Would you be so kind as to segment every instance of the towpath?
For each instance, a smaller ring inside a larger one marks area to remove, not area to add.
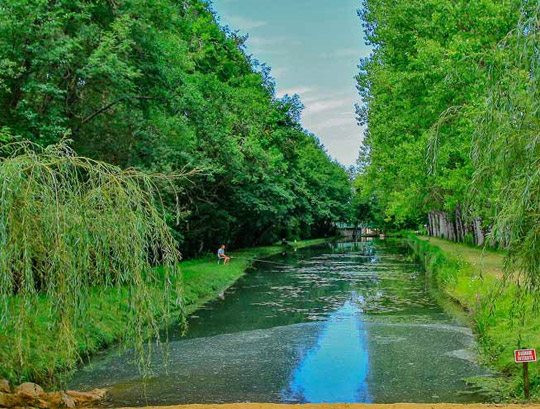
[[[503,278],[503,263],[504,255],[503,253],[490,250],[484,250],[480,248],[467,246],[467,245],[456,243],[447,240],[424,236],[418,236],[421,240],[428,241],[432,244],[440,248],[445,252],[456,256],[463,259],[475,267],[483,272],[491,274],[498,278]]]

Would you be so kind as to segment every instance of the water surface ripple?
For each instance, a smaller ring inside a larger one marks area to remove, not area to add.
[[[482,400],[466,387],[462,378],[488,374],[475,363],[475,340],[470,330],[445,313],[435,300],[428,280],[421,267],[408,260],[406,246],[396,241],[373,242],[329,244],[300,250],[273,258],[284,265],[259,263],[219,299],[208,304],[190,318],[188,334],[184,337],[173,331],[167,354],[157,351],[152,358],[153,374],[144,385],[135,365],[133,351],[111,351],[95,359],[75,375],[71,387],[82,389],[98,387],[110,388],[114,406],[161,405],[187,403],[239,402],[377,402],[468,402]],[[227,266],[215,266],[217,274]]]

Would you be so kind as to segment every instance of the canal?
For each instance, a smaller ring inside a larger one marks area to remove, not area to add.
[[[378,240],[371,242],[347,243],[330,243],[289,252],[258,263],[220,298],[206,305],[190,317],[187,335],[183,337],[171,330],[167,351],[154,351],[152,358],[152,375],[143,383],[131,351],[110,350],[77,372],[70,387],[80,389],[102,387],[110,389],[114,406],[164,405],[186,403],[241,402],[285,402],[289,403],[322,402],[475,402],[483,399],[468,388],[462,378],[487,375],[488,371],[475,363],[476,344],[472,331],[441,307],[421,266],[412,261],[406,244],[396,240]],[[216,266],[216,274],[228,266]]]

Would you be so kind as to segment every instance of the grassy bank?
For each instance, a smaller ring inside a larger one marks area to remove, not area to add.
[[[521,365],[514,364],[513,357],[514,349],[529,347],[540,349],[540,315],[533,309],[534,301],[531,295],[521,293],[516,285],[511,283],[503,285],[502,276],[504,255],[499,252],[484,250],[439,239],[414,236],[410,235],[408,240],[415,253],[443,292],[466,310],[477,333],[480,347],[480,356],[484,363],[502,375],[501,377],[469,379],[469,381],[497,399],[509,400],[522,398],[522,389]],[[530,368],[531,374],[531,392],[534,400],[540,400],[540,364],[531,364]]]
[[[78,343],[78,356],[67,355],[57,344],[57,338],[54,332],[50,330],[50,317],[47,312],[51,301],[44,297],[39,302],[37,312],[25,330],[24,345],[16,345],[12,335],[0,327],[0,379],[6,378],[13,382],[32,381],[48,386],[55,385],[68,368],[73,368],[83,359],[110,345],[123,340],[130,331],[127,327],[129,310],[128,304],[129,296],[127,291],[121,288],[99,295],[91,296],[88,305],[88,313],[80,319],[77,331],[73,334]],[[182,262],[180,266],[182,273],[182,289],[185,311],[189,314],[224,291],[243,275],[251,263],[250,259],[268,256],[283,251],[284,247],[280,245],[273,245],[232,251],[231,254],[240,258],[231,260],[229,265],[217,265],[216,257],[212,255]],[[161,314],[164,300],[158,287],[150,295],[150,302],[155,308],[156,315]],[[294,243],[297,248],[323,243],[325,238]],[[20,356],[21,350],[25,359],[21,361]]]

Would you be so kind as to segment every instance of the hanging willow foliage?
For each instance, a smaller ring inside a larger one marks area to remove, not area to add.
[[[473,157],[477,168],[473,185],[477,191],[479,186],[484,186],[496,216],[490,234],[494,240],[505,245],[509,249],[506,266],[507,276],[527,290],[538,293],[540,288],[540,80],[540,6],[538,2],[523,1],[521,22],[494,51],[493,62],[491,66],[489,95],[478,119],[478,130],[474,139]]]
[[[14,358],[23,374],[32,351],[29,338],[36,313],[45,319],[57,340],[57,349],[67,356],[77,357],[77,330],[87,317],[90,300],[103,293],[116,291],[126,294],[125,315],[129,321],[129,331],[124,336],[134,341],[139,351],[140,364],[144,367],[147,351],[143,346],[145,340],[159,335],[160,326],[173,310],[180,311],[180,296],[176,285],[179,254],[165,221],[165,214],[156,191],[155,178],[133,170],[123,170],[111,165],[78,156],[64,143],[43,148],[27,143],[9,145],[3,149],[9,151],[0,162],[0,330],[11,337]],[[162,299],[156,303],[156,291]],[[156,264],[164,267],[156,270]]]

